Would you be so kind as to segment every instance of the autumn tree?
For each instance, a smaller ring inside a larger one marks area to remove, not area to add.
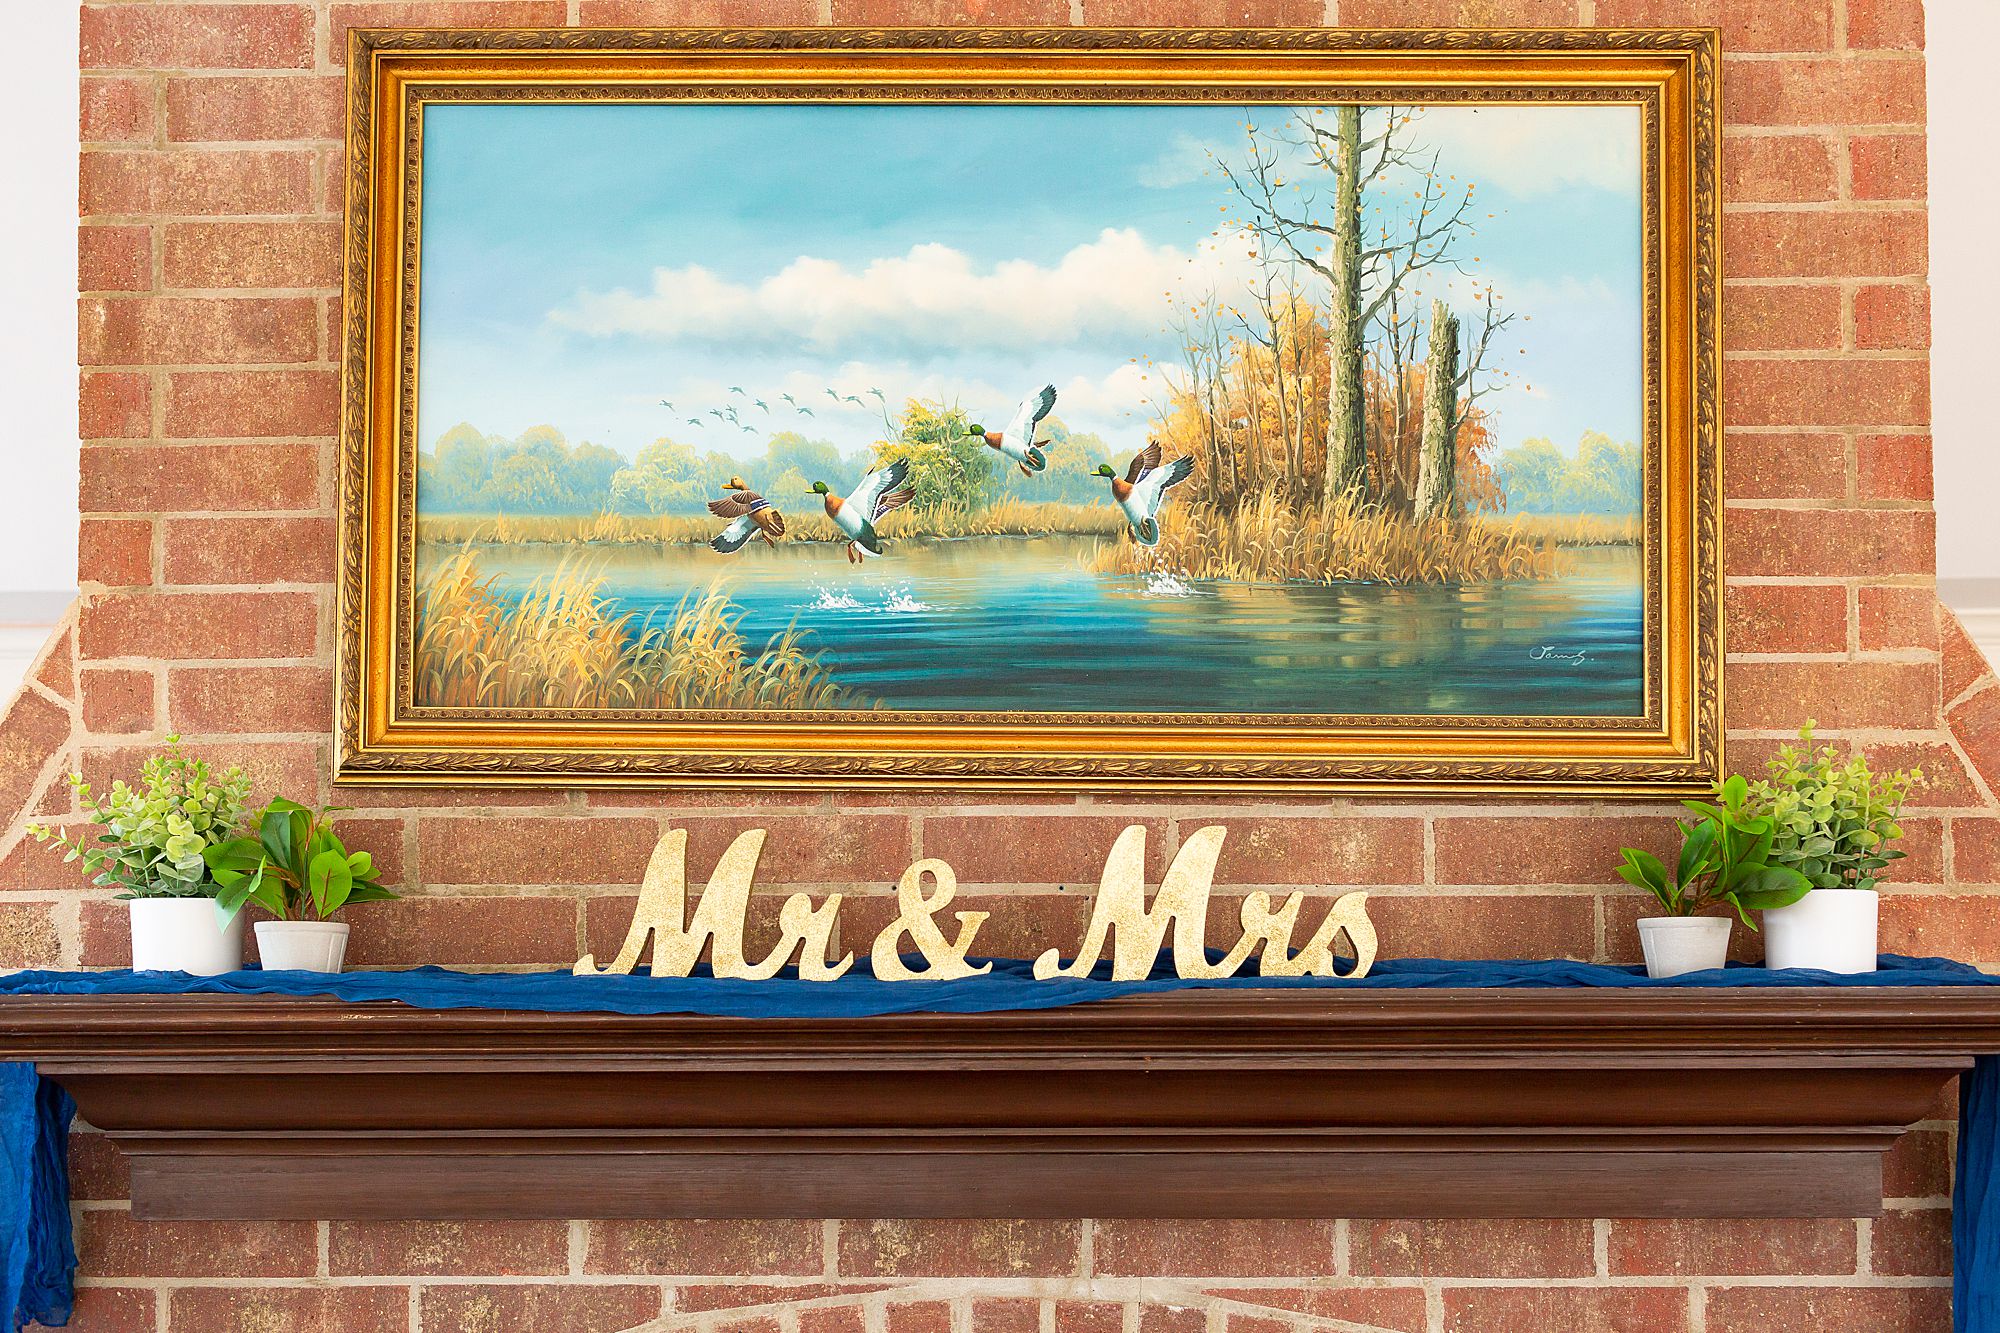
[[[1413,504],[1413,516],[1419,521],[1455,516],[1456,439],[1458,426],[1460,321],[1443,300],[1432,301],[1428,350],[1425,366],[1425,389],[1419,477]]]

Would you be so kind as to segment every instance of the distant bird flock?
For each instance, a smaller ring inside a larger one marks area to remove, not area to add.
[[[916,492],[907,484],[908,462],[900,459],[866,474],[846,497],[836,495],[825,480],[814,480],[810,493],[820,498],[826,515],[847,538],[847,560],[856,565],[887,550],[874,524],[887,514],[910,503]],[[1133,540],[1144,547],[1157,546],[1160,533],[1158,517],[1170,490],[1192,474],[1192,459],[1183,455],[1162,466],[1160,445],[1153,440],[1135,456],[1121,478],[1109,464],[1099,465],[1095,474],[1109,479],[1110,498],[1123,513]],[[1055,441],[1037,438],[1038,429],[1054,408],[1058,391],[1047,384],[1020,403],[1006,429],[993,433],[977,423],[966,426],[966,438],[978,439],[1014,463],[1030,479],[1047,468],[1047,450]],[[740,477],[731,477],[725,495],[708,503],[710,513],[729,522],[709,544],[719,553],[735,553],[756,538],[773,547],[786,530],[783,515],[768,499],[752,491]],[[743,421],[736,406],[708,410],[707,416],[754,434],[758,428]],[[823,392],[835,402],[867,407],[861,397],[827,388]],[[768,415],[770,406],[736,385],[727,390]],[[779,398],[799,415],[813,417],[813,410],[786,393]],[[886,408],[886,395],[877,387],[865,391]],[[687,417],[688,424],[701,428],[707,424],[698,417]],[[674,411],[671,401],[660,399],[662,407]]]

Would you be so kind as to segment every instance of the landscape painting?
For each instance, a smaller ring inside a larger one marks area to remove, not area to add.
[[[1643,719],[1648,713],[1648,349],[1644,116],[1635,101],[1401,102],[442,102],[425,108],[415,392],[414,566],[408,692],[414,708],[623,716],[719,709],[775,719],[803,714],[1404,719]]]

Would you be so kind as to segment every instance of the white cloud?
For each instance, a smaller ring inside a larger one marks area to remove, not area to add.
[[[1636,193],[1640,183],[1641,124],[1638,108],[1629,106],[1511,105],[1483,107],[1432,107],[1412,127],[1412,141],[1440,150],[1440,169],[1523,196],[1540,195],[1575,186]]]
[[[1243,280],[1252,268],[1247,237],[1235,233],[1205,240],[1191,252],[1149,242],[1135,229],[1106,229],[1093,241],[1075,247],[1050,266],[1016,258],[982,268],[961,251],[933,242],[855,268],[805,255],[754,284],[735,283],[699,266],[655,269],[649,291],[585,292],[549,316],[556,325],[597,337],[634,336],[666,341],[693,340],[822,353],[1046,348],[1086,341],[1110,342],[1157,335],[1173,297]]]
[[[1217,149],[1217,145],[1184,132],[1176,134],[1171,144],[1151,162],[1143,165],[1134,174],[1139,185],[1154,189],[1169,189],[1191,184],[1212,170],[1212,158]]]

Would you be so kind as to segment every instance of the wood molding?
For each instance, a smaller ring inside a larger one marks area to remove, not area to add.
[[[1848,1216],[1879,1213],[1881,1156],[1978,1052],[2000,1050],[2000,991],[1982,988],[1695,990],[1194,990],[1038,1011],[808,1020],[530,1013],[221,996],[0,996],[0,1058],[34,1060],[131,1159],[133,1211],[145,1217],[661,1217]]]

